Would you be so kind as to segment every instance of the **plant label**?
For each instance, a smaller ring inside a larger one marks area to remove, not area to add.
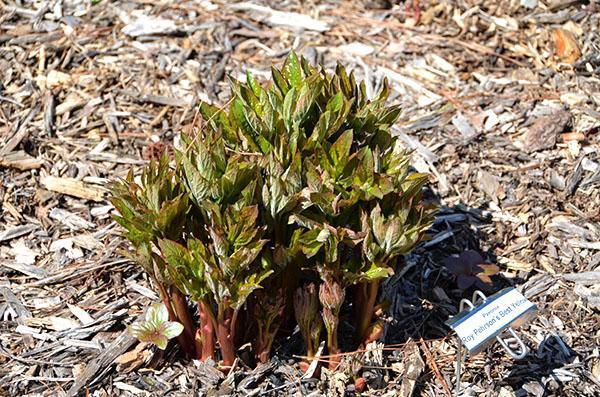
[[[498,335],[509,327],[516,328],[522,325],[532,318],[537,310],[536,306],[528,300],[517,290],[513,288],[506,288],[491,296],[481,303],[470,310],[466,310],[449,319],[446,324],[453,329],[471,354],[477,353],[481,350]]]

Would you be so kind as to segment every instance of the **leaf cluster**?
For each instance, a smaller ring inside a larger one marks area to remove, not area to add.
[[[170,322],[168,316],[168,311],[165,305],[161,303],[156,303],[149,307],[146,313],[144,320],[137,321],[128,327],[130,333],[142,342],[147,342],[152,343],[162,350],[166,349],[169,340],[181,334],[183,330],[183,325],[177,322]]]
[[[249,72],[245,82],[230,81],[233,97],[225,109],[202,102],[200,109],[205,124],[192,136],[182,136],[183,144],[171,164],[166,157],[147,166],[138,180],[130,175],[113,187],[113,203],[120,214],[114,218],[123,226],[125,236],[131,241],[135,258],[160,283],[175,287],[192,302],[202,303],[215,328],[223,356],[225,349],[221,337],[236,341],[236,322],[241,310],[258,313],[257,322],[268,319],[268,324],[259,324],[259,349],[269,348],[277,330],[281,308],[296,309],[296,315],[311,352],[318,341],[323,317],[330,345],[337,344],[337,315],[347,295],[344,290],[353,285],[365,286],[366,298],[354,306],[364,308],[365,325],[371,324],[377,288],[367,286],[393,274],[397,256],[408,253],[422,239],[432,220],[432,209],[422,203],[421,192],[428,175],[410,172],[409,154],[401,149],[390,128],[400,114],[399,107],[385,105],[390,92],[386,81],[375,98],[368,98],[364,82],[360,83],[340,65],[332,74],[291,53],[281,68],[272,67],[272,80],[264,87]],[[252,310],[248,298],[267,285],[260,295],[275,303]],[[319,280],[320,286],[301,287],[305,280]]]

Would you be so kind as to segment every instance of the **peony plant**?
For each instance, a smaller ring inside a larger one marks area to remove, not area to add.
[[[130,255],[146,270],[161,296],[169,321],[182,323],[183,329],[177,340],[186,354],[199,359],[219,358],[225,371],[233,365],[238,347],[251,342],[257,361],[267,361],[277,332],[296,323],[304,340],[308,361],[315,355],[324,327],[331,368],[337,368],[342,348],[338,342],[341,308],[346,304],[353,307],[356,347],[366,343],[381,334],[376,312],[379,284],[395,272],[401,257],[420,243],[432,221],[433,209],[422,202],[421,191],[428,177],[409,170],[409,153],[402,150],[389,129],[401,113],[398,107],[386,105],[389,93],[387,82],[374,98],[368,99],[364,83],[359,83],[339,65],[333,74],[311,65],[291,52],[281,69],[272,67],[272,80],[263,87],[249,73],[245,82],[231,81],[232,98],[224,109],[202,102],[203,126],[189,136],[182,136],[183,144],[172,161],[165,157],[148,165],[137,179],[132,174],[113,185],[113,202],[119,214],[114,217],[123,227],[123,234],[131,243]]]

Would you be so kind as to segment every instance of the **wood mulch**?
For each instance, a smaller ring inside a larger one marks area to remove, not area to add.
[[[465,362],[462,380],[464,396],[596,396],[600,394],[600,8],[598,1],[561,0],[357,1],[268,1],[258,2],[196,1],[0,0],[0,396],[302,395],[354,396],[356,376],[366,380],[365,396],[450,396],[455,388],[456,341],[443,323],[470,292],[458,289],[443,260],[472,248],[502,269],[490,291],[514,285],[539,307],[538,316],[519,331],[531,351],[523,360],[514,361],[496,344]],[[330,69],[339,61],[367,83],[368,92],[376,92],[386,76],[393,86],[392,102],[403,104],[403,113],[395,131],[406,146],[413,149],[413,167],[432,175],[428,197],[441,205],[430,239],[404,260],[396,275],[384,284],[382,293],[391,303],[384,344],[346,356],[342,370],[334,374],[324,370],[303,375],[295,364],[302,345],[297,333],[279,338],[270,364],[250,369],[241,359],[226,377],[210,363],[183,361],[175,348],[164,353],[138,343],[123,330],[157,297],[144,273],[119,253],[126,246],[111,215],[113,208],[106,199],[106,184],[178,141],[179,134],[193,125],[199,100],[224,103],[229,95],[227,77],[242,78],[247,69],[262,79],[268,77],[271,63],[280,63],[291,48]]]

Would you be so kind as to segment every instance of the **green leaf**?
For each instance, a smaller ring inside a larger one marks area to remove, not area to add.
[[[388,277],[394,274],[394,270],[389,267],[384,265],[378,265],[374,263],[371,263],[368,269],[361,273],[357,277],[353,279],[353,283],[367,281],[372,281]]]
[[[294,87],[299,86],[302,81],[303,77],[302,68],[299,61],[297,56],[293,50],[291,50],[285,62],[283,69],[283,75],[287,78],[293,88]]]
[[[248,278],[244,280],[238,288],[232,307],[235,309],[239,309],[245,302],[250,294],[256,290],[262,288],[261,283],[268,277],[273,273],[273,269],[259,274],[251,274]]]
[[[379,245],[383,245],[385,240],[386,229],[384,221],[383,215],[381,215],[381,209],[378,204],[371,212],[370,221],[372,229],[373,235],[375,239]]]
[[[166,306],[162,303],[155,303],[146,312],[145,320],[135,322],[128,327],[128,332],[142,342],[152,343],[162,350],[165,350],[168,344],[168,340],[174,338],[182,333],[184,328],[182,324],[168,321],[168,312]]]
[[[292,87],[285,96],[283,104],[282,115],[287,130],[290,131],[293,120],[293,111],[295,106],[296,94],[296,88]]]
[[[149,342],[155,344],[159,349],[164,350],[165,350],[168,344],[168,338],[165,336],[161,334],[157,333],[152,333],[148,338],[147,340],[139,339],[142,341]]]
[[[379,117],[379,123],[388,125],[392,125],[398,118],[399,117],[401,112],[401,108],[398,106],[394,106],[392,107],[386,108]]]
[[[321,230],[317,236],[316,239],[317,242],[322,243],[327,242],[331,234],[331,232],[326,228],[325,228]]]
[[[237,99],[233,102],[232,109],[232,114],[241,131],[246,138],[250,149],[254,151],[260,151],[260,148],[258,140],[260,133],[257,129],[256,120],[250,120],[253,116],[252,113],[245,108],[242,101]]]
[[[181,159],[181,163],[183,167],[183,172],[185,176],[186,184],[188,189],[197,203],[200,203],[210,195],[210,185],[209,183],[187,157],[183,156]]]
[[[315,75],[303,82],[299,91],[298,98],[296,102],[293,118],[296,123],[301,124],[309,118],[311,110],[318,94],[321,90],[322,82],[321,80],[314,80],[320,76]]]
[[[187,197],[180,196],[174,199],[165,202],[161,205],[161,209],[157,221],[158,228],[163,231],[172,230],[179,230],[179,228],[185,220],[186,212],[188,208],[188,204]]]
[[[412,197],[419,193],[424,185],[428,182],[428,175],[421,173],[413,173],[407,177],[404,181],[402,185],[402,189],[404,190],[403,195],[406,197]]]
[[[317,239],[321,231],[320,229],[315,229],[303,233],[301,230],[296,230],[292,239],[292,244],[291,246],[294,251],[299,251],[303,253],[307,257],[305,258],[310,258],[316,255],[324,244],[324,242],[321,242]]]
[[[132,324],[128,327],[128,332],[137,339],[141,341],[150,337],[150,334],[154,332],[154,330],[149,323],[143,321],[139,321]]]
[[[204,102],[200,102],[200,112],[204,121],[208,123],[214,131],[220,131],[226,139],[230,142],[234,142],[236,138],[236,135],[228,119],[226,111],[222,109]]]
[[[165,239],[161,239],[157,242],[166,262],[173,266],[177,268],[182,267],[186,267],[188,264],[188,260],[186,247],[176,242],[169,240]]]
[[[344,67],[339,63],[336,68],[336,75],[339,79],[340,83],[340,87],[342,91],[346,97],[352,97],[352,94],[355,88],[348,76]]]
[[[309,139],[310,141],[315,143],[324,141],[328,134],[328,132],[333,124],[334,120],[332,119],[332,115],[331,111],[327,111],[321,114]]]
[[[148,310],[146,314],[146,320],[149,324],[155,328],[157,328],[164,322],[168,321],[168,313],[167,309],[165,305],[161,303],[154,303]]]
[[[338,92],[330,99],[326,106],[326,111],[328,111],[332,113],[338,113],[341,109],[344,102],[344,98],[342,93]]]
[[[348,160],[350,154],[350,150],[353,142],[353,134],[352,130],[348,130],[343,133],[340,136],[331,147],[329,153],[336,171],[336,177],[341,174]]]
[[[263,89],[262,87],[256,80],[248,70],[246,74],[247,83],[256,97],[260,99],[262,92],[263,94]]]
[[[177,322],[170,322],[168,321],[163,323],[159,332],[163,335],[168,339],[170,339],[174,338],[178,336],[182,333],[184,329],[183,325]]]
[[[283,76],[280,71],[273,67],[271,68],[273,80],[281,95],[283,97],[285,96],[290,88],[289,84]]]

